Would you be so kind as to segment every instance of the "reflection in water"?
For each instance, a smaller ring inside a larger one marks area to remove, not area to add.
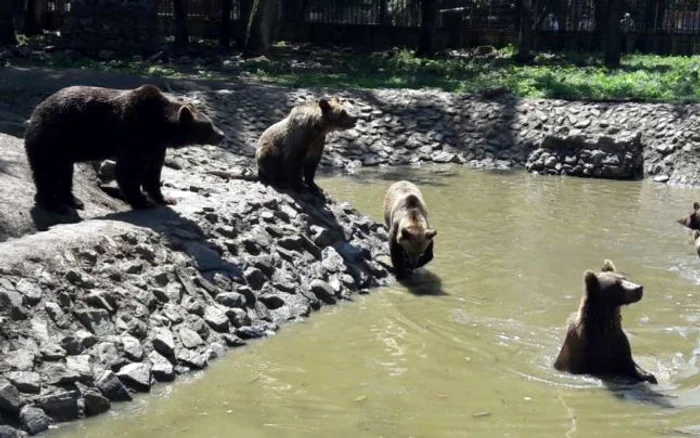
[[[324,180],[321,184],[334,198],[346,200],[380,221],[383,193],[394,180],[406,178],[419,184],[429,207],[431,222],[438,230],[435,259],[405,282],[323,311],[305,322],[287,326],[271,339],[234,351],[201,376],[169,386],[166,398],[140,397],[135,404],[118,405],[112,414],[53,431],[53,437],[293,437],[526,437],[653,437],[697,430],[700,401],[698,330],[700,319],[700,264],[687,231],[674,222],[695,199],[695,191],[647,183],[600,181],[552,177],[537,177],[520,173],[478,172],[454,166],[428,166],[418,169],[392,169]],[[660,385],[607,386],[597,379],[558,373],[551,367],[564,337],[567,317],[578,308],[584,269],[599,269],[604,258],[611,258],[619,269],[646,288],[643,300],[623,310],[624,324],[637,364],[658,376]]]

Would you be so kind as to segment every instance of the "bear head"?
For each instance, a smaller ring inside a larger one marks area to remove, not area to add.
[[[437,234],[437,230],[424,228],[425,227],[415,225],[399,229],[401,230],[397,237],[397,243],[403,247],[407,260],[409,266],[413,266],[417,265],[419,258],[426,250]]]
[[[178,104],[175,123],[177,132],[176,138],[176,142],[173,146],[177,147],[198,144],[204,144],[217,145],[225,138],[225,134],[216,126],[210,118],[200,111],[195,108],[191,103]]]
[[[328,99],[323,98],[318,101],[318,104],[322,112],[324,126],[327,131],[332,131],[350,129],[354,127],[357,121],[357,117],[350,114],[336,98]]]
[[[678,220],[678,224],[679,223],[691,229],[696,230],[700,230],[700,203],[696,202],[693,205],[693,212],[687,216]]]
[[[643,295],[643,286],[632,282],[626,279],[624,275],[616,271],[614,264],[609,260],[605,260],[601,272],[597,273],[589,270],[584,273],[585,293],[586,301],[591,302],[608,304],[609,308],[618,307],[640,301]]]

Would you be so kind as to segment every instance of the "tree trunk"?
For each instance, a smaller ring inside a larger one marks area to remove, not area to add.
[[[435,51],[435,36],[437,28],[437,8],[438,10],[437,0],[421,0],[422,21],[421,24],[418,50],[417,48],[416,56],[427,57],[434,55]]]
[[[189,36],[187,26],[187,12],[188,0],[173,0],[174,9],[176,30],[175,31],[175,42],[176,46],[183,47],[187,46],[189,43]]]
[[[232,4],[232,0],[222,0],[221,15],[221,26],[219,39],[219,43],[220,47],[225,48],[229,48],[230,46],[232,26],[231,19]]]
[[[533,45],[533,19],[532,0],[519,0],[518,5],[520,10],[519,19],[518,50],[516,57],[517,62],[528,62],[531,58],[531,53]]]
[[[253,4],[253,0],[239,0],[239,18],[236,27],[235,35],[236,41],[236,47],[242,49],[244,48],[247,34],[248,24],[250,20],[250,16]]]
[[[253,6],[251,11],[245,40],[244,53],[247,56],[255,56],[268,54],[272,45],[272,30],[276,16],[278,0],[254,0]]]
[[[604,48],[604,61],[606,66],[612,68],[619,67],[620,63],[622,36],[620,21],[622,17],[622,4],[621,0],[609,0],[607,4],[605,27],[604,35],[605,37],[603,42]]]
[[[25,0],[25,7],[22,32],[27,35],[37,35],[41,33],[42,27],[39,21],[42,7],[40,2],[43,0]]]
[[[9,1],[0,1],[0,44],[11,44],[13,45],[17,43],[14,25],[13,3]]]
[[[379,16],[380,24],[385,26],[389,24],[388,4],[388,0],[380,0],[380,7]]]
[[[594,20],[595,28],[593,38],[593,43],[594,47],[601,47],[605,39],[604,37],[606,26],[606,13],[608,9],[606,2],[608,0],[595,0]]]

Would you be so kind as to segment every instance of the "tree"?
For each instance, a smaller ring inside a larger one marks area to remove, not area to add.
[[[272,45],[272,30],[276,15],[278,2],[275,0],[254,0],[253,6],[251,12],[245,39],[244,52],[247,56],[264,55],[268,53]]]
[[[27,0],[24,2],[25,6],[22,33],[29,35],[37,35],[41,33],[42,27],[40,23],[40,17],[45,3],[41,0]]]
[[[219,39],[219,43],[220,47],[224,48],[228,48],[230,46],[232,25],[231,20],[232,0],[222,0],[221,15],[221,26]]]
[[[519,20],[518,47],[518,51],[516,55],[516,60],[520,62],[525,62],[530,61],[533,42],[533,17],[532,0],[519,0],[518,7],[520,11],[519,16]]]
[[[17,43],[14,26],[13,13],[14,12],[13,3],[9,1],[0,1],[0,44],[11,44],[13,45]]]
[[[416,52],[416,56],[422,56],[429,57],[435,54],[435,36],[437,28],[437,22],[438,0],[421,0],[421,7],[422,17],[420,31],[418,48]]]
[[[606,66],[612,68],[619,67],[620,63],[622,36],[620,21],[622,17],[622,9],[623,7],[622,0],[607,0],[606,18],[605,22],[603,43],[604,47],[604,61]]]
[[[187,12],[188,0],[174,0],[173,2],[175,18],[175,24],[176,28],[175,33],[175,45],[182,47],[189,45],[189,36],[187,26]]]

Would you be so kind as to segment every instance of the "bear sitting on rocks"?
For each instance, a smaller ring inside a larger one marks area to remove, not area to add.
[[[350,115],[337,99],[321,99],[316,102],[311,102],[294,107],[286,118],[268,127],[259,138],[256,153],[256,159],[259,177],[262,182],[281,187],[289,187],[298,192],[303,189],[302,177],[311,192],[318,195],[322,194],[321,188],[313,181],[324,150],[326,135],[333,131],[350,129],[356,125],[357,117]]]
[[[678,220],[677,222],[693,230],[700,230],[700,203],[696,202],[693,205],[693,212],[686,216]]]
[[[32,113],[25,137],[25,147],[37,192],[35,198],[37,204],[49,210],[64,213],[70,207],[82,210],[85,205],[72,194],[73,164],[79,162],[116,158],[116,179],[125,198],[133,208],[146,208],[158,204],[175,204],[174,200],[165,198],[161,192],[160,179],[167,148],[199,144],[218,144],[224,137],[224,133],[205,115],[189,104],[170,100],[154,85],[144,85],[133,90],[123,90],[83,86],[74,86],[61,89],[38,105]],[[141,186],[151,199],[147,199],[141,191]]]
[[[603,378],[623,378],[635,381],[645,381],[656,384],[657,380],[654,375],[643,370],[633,360],[629,342],[622,328],[621,321],[620,307],[641,300],[643,293],[643,287],[628,280],[617,272],[611,260],[605,260],[602,270],[598,273],[589,270],[584,273],[584,293],[578,311],[571,318],[566,338],[554,365],[555,369],[576,374],[586,374]]]

